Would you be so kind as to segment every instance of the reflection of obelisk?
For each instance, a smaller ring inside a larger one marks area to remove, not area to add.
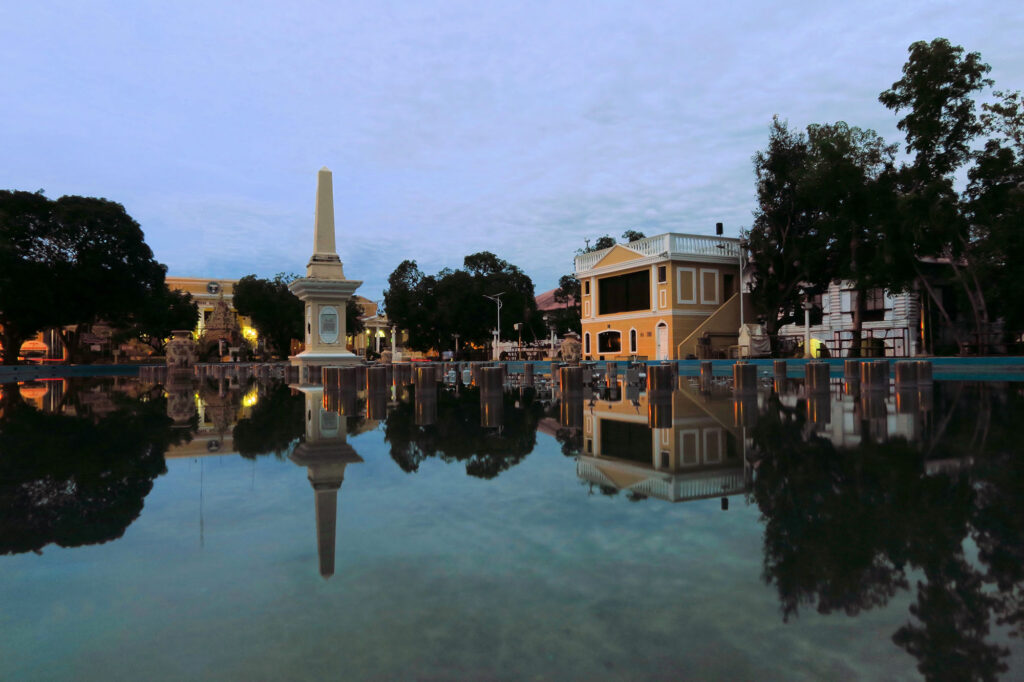
[[[328,578],[334,574],[337,506],[337,495],[344,478],[344,472],[347,464],[364,461],[346,441],[347,431],[346,419],[323,408],[323,390],[302,388],[305,398],[306,429],[304,441],[297,446],[290,457],[297,465],[307,467],[309,480],[314,490],[317,542],[321,577]]]
[[[308,264],[306,277],[295,280],[289,284],[289,290],[305,303],[305,348],[300,354],[291,357],[292,364],[299,367],[300,384],[320,383],[310,381],[322,366],[355,363],[360,360],[346,348],[345,314],[347,302],[362,281],[345,280],[342,263],[336,251],[332,180],[332,173],[326,167],[319,170],[316,199],[314,251]]]

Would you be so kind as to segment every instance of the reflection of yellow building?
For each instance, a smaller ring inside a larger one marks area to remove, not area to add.
[[[648,394],[643,393],[630,400],[622,390],[623,399],[616,401],[598,400],[584,406],[583,429],[583,450],[577,461],[577,473],[580,478],[598,484],[670,501],[682,501],[739,494],[745,490],[746,478],[742,441],[737,430],[713,411],[706,410],[682,391],[676,391],[662,403],[650,404]]]
[[[575,260],[576,276],[581,282],[581,312],[583,355],[588,358],[613,360],[634,357],[650,359],[681,359],[689,355],[703,356],[736,345],[740,323],[739,295],[740,261],[739,239],[668,233],[577,256]]]

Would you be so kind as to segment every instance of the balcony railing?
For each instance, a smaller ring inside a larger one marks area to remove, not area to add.
[[[673,258],[684,258],[688,256],[714,257],[724,259],[739,260],[739,239],[725,237],[667,233],[627,243],[622,245],[637,252],[646,257],[655,257],[661,255]],[[583,254],[575,257],[576,272],[591,270],[611,249],[604,249],[599,251]]]

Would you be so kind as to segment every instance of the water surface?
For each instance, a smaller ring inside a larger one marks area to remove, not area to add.
[[[673,394],[655,395],[624,385],[570,397],[539,385],[488,396],[473,387],[416,392],[412,386],[389,386],[387,394],[302,392],[280,384],[194,383],[167,387],[127,380],[80,380],[4,386],[0,422],[0,679],[765,679],[1015,679],[1024,669],[1020,633],[1024,606],[1024,472],[1016,434],[1024,409],[1021,384],[936,383],[934,388],[871,395],[848,392],[838,383],[825,395],[806,394],[799,382],[735,400],[724,382],[701,388],[685,377]]]

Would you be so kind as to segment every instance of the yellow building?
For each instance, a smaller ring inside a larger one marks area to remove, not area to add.
[[[223,301],[231,312],[237,315],[233,305],[233,288],[238,280],[230,279],[223,279],[174,277],[166,277],[165,281],[169,289],[181,291],[189,293],[197,304],[198,312],[197,326],[194,330],[198,336],[205,332],[207,324],[214,315],[218,302]],[[257,335],[248,318],[238,316],[239,329],[251,342],[255,342]]]
[[[740,323],[740,241],[725,237],[668,233],[576,256],[575,273],[581,284],[581,315],[583,355],[586,359],[604,360],[645,359],[683,359],[688,356],[703,357],[726,353],[737,345]],[[751,321],[749,296],[744,296],[744,318]]]

